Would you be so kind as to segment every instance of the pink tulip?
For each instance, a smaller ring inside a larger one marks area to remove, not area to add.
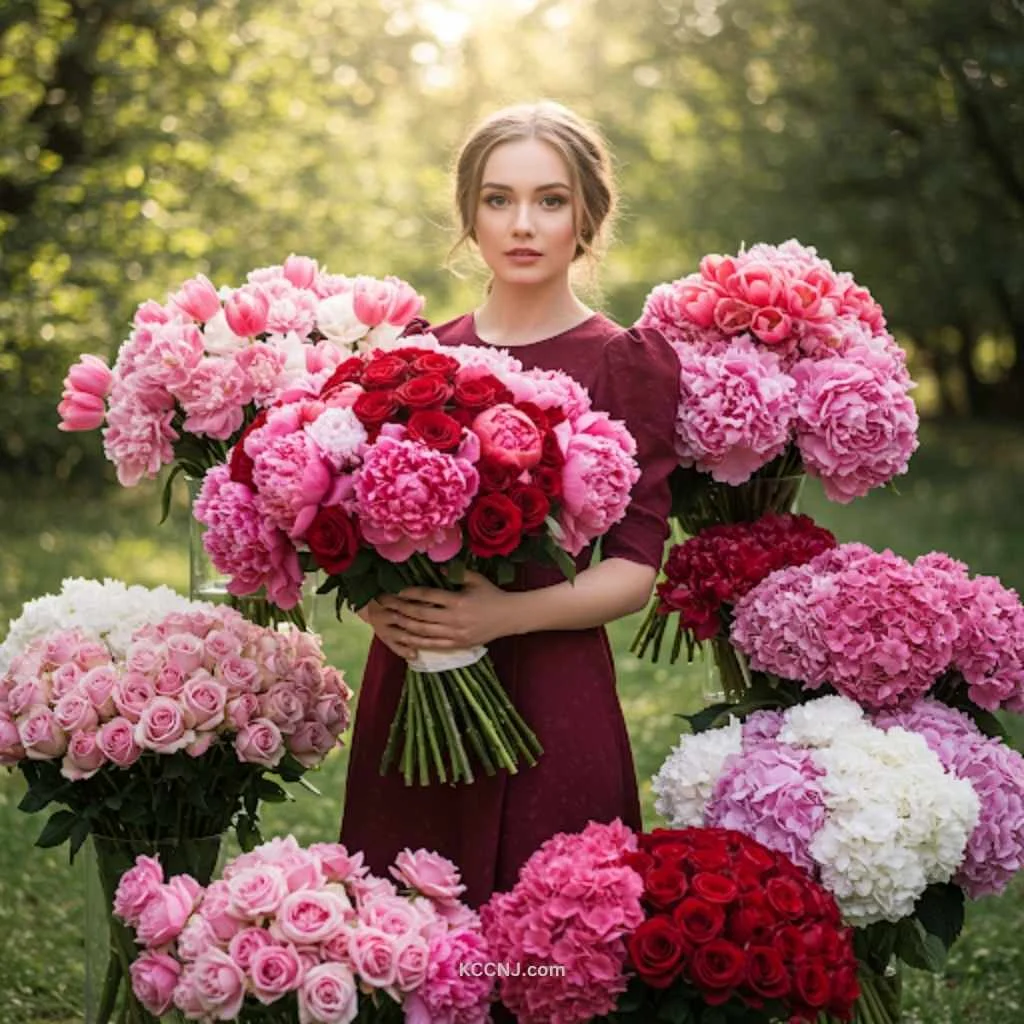
[[[266,331],[269,302],[262,290],[256,288],[236,290],[227,301],[224,308],[225,316],[232,332],[240,337],[251,337]]]
[[[210,319],[220,311],[221,303],[216,290],[212,284],[205,276],[200,274],[184,283],[179,291],[171,296],[171,301],[188,316],[197,321],[204,322]]]
[[[754,316],[750,325],[751,332],[765,344],[777,344],[786,340],[789,336],[792,329],[792,322],[789,316],[776,307],[769,306],[759,310]]]
[[[392,297],[386,319],[392,325],[403,326],[411,321],[423,308],[424,300],[409,283],[390,275],[385,279],[392,287]]]
[[[285,261],[283,268],[284,277],[296,287],[307,289],[311,287],[318,271],[318,265],[315,259],[291,254]]]
[[[94,430],[103,424],[106,411],[105,397],[109,394],[114,375],[103,359],[88,354],[81,356],[79,363],[70,368],[64,382],[64,388],[58,410],[61,420],[58,428],[64,431]]]
[[[371,327],[377,326],[386,319],[392,299],[392,291],[386,282],[371,277],[359,276],[355,279],[353,291],[353,302],[355,314],[361,322]]]

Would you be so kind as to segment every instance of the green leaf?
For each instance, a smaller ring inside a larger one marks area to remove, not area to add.
[[[920,922],[913,916],[900,921],[897,926],[896,955],[909,966],[934,973],[941,973],[945,966],[948,951],[941,940],[936,936],[926,931]]]
[[[161,515],[158,523],[162,524],[167,520],[170,510],[173,493],[173,482],[178,475],[184,472],[184,467],[181,463],[176,463],[169,474],[164,485],[161,498]]]
[[[57,797],[58,793],[47,787],[40,785],[26,791],[18,805],[18,809],[27,813],[35,813],[43,809]]]
[[[395,594],[406,588],[406,584],[404,578],[397,568],[391,563],[381,560],[377,567],[377,582],[380,589],[389,593]]]
[[[257,788],[258,795],[261,800],[268,803],[281,803],[287,801],[289,797],[288,793],[279,785],[270,779],[266,778],[260,778]]]
[[[448,582],[454,586],[459,586],[464,583],[466,567],[465,563],[459,559],[455,558],[445,564],[445,574]]]
[[[74,822],[69,835],[70,844],[69,855],[70,862],[73,862],[75,856],[91,832],[92,822],[88,817],[80,817]]]
[[[505,559],[497,563],[495,575],[495,581],[498,586],[506,586],[510,584],[515,580],[516,570],[515,565]]]
[[[79,818],[72,810],[61,810],[53,814],[47,822],[36,841],[36,845],[42,848],[52,848],[60,845],[69,838],[75,825]]]
[[[939,939],[945,948],[950,949],[961,933],[965,917],[965,899],[963,890],[958,886],[951,883],[929,885],[919,898],[915,906],[914,915],[927,933]]]
[[[691,715],[680,714],[679,717],[687,721],[693,733],[697,734],[724,724],[727,720],[730,713],[734,713],[735,705],[728,702],[721,702],[706,707]]]

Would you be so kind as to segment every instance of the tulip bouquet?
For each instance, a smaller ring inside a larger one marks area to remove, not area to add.
[[[690,828],[636,835],[617,821],[609,825],[591,823],[581,834],[556,834],[527,861],[512,892],[497,894],[480,910],[486,939],[494,958],[528,965],[520,974],[498,979],[498,995],[522,1024],[571,1024],[594,1020],[625,1022],[702,1022],[712,1013],[717,1019],[818,1021],[821,1013],[848,1020],[859,990],[850,929],[842,926],[833,897],[782,855],[733,830]]]
[[[455,865],[432,852],[404,850],[390,870],[395,881],[369,875],[361,856],[338,844],[314,844],[305,850],[290,836],[269,842],[228,862],[219,878],[205,887],[186,875],[165,882],[160,861],[142,856],[123,878],[114,901],[114,912],[134,931],[143,951],[130,967],[134,991],[147,1010],[158,1017],[174,1007],[189,1020],[230,1020],[288,1024],[342,1024],[402,1020],[417,1024],[486,1024],[493,983],[483,971],[488,954],[477,915],[459,900],[463,888]]]
[[[355,355],[340,364],[315,396],[288,395],[258,416],[233,448],[228,462],[208,472],[194,512],[205,527],[204,544],[215,566],[230,577],[232,592],[242,594],[263,587],[282,606],[295,603],[304,570],[319,569],[328,575],[321,592],[336,591],[336,605],[359,609],[378,595],[415,585],[456,590],[468,568],[485,574],[500,584],[512,581],[517,564],[532,560],[556,565],[570,578],[576,573],[573,558],[623,516],[638,472],[634,441],[621,423],[591,409],[588,393],[563,372],[527,371],[506,352],[469,346],[443,347],[430,335],[418,335],[388,349]],[[534,764],[541,745],[509,700],[483,647],[453,652],[422,652],[410,666],[382,766],[386,772],[399,756],[405,782],[473,781],[468,746],[489,774],[500,768],[515,772],[520,758]]]

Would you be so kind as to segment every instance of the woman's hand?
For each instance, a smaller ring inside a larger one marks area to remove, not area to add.
[[[360,610],[359,616],[371,626],[376,637],[390,650],[399,657],[407,661],[416,656],[417,648],[409,645],[406,633],[397,625],[395,614],[382,606],[377,600],[372,600]]]
[[[376,614],[391,641],[406,648],[445,651],[482,645],[494,639],[517,631],[511,612],[518,595],[504,591],[478,573],[466,571],[461,591],[457,592],[425,587],[408,587],[396,595],[382,595],[378,600],[381,610]],[[376,634],[395,651],[379,630]],[[371,619],[371,624],[377,632],[376,622]]]

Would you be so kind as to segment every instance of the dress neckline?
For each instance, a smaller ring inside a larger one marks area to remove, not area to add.
[[[513,344],[503,344],[487,341],[480,336],[477,330],[475,318],[475,313],[471,311],[466,314],[471,332],[476,341],[482,345],[490,348],[503,349],[511,351],[533,347],[552,341],[574,332],[604,316],[597,310],[586,318],[573,326],[555,334],[544,338],[529,342]]]

